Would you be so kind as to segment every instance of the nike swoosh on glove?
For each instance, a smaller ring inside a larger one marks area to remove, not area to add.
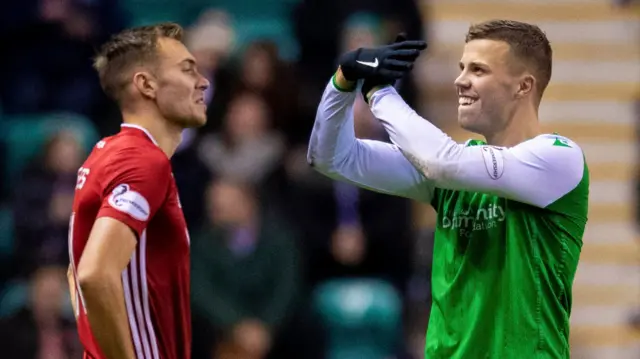
[[[397,82],[398,78],[390,79],[384,77],[376,76],[366,77],[361,88],[361,92],[365,101],[368,103],[367,95],[371,89],[377,86],[389,85],[393,85]],[[405,33],[399,33],[395,39],[394,44],[401,43],[407,41]],[[411,66],[407,67],[403,72],[403,75],[410,71],[413,65],[413,62],[411,62]],[[415,61],[415,58],[412,60]],[[426,48],[426,42],[425,45]]]
[[[340,57],[339,63],[342,73],[347,81],[356,81],[361,79],[373,77],[390,82],[402,77],[404,73],[412,68],[414,62],[419,55],[427,46],[425,41],[414,40],[412,41],[403,41],[376,48],[362,48],[346,53]]]

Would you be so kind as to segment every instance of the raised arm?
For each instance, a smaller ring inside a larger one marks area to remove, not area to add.
[[[542,135],[511,148],[502,148],[491,146],[469,146],[457,143],[444,133],[410,108],[392,87],[385,87],[370,95],[370,104],[373,114],[382,122],[392,141],[421,172],[439,188],[474,191],[490,193],[540,207],[546,207],[578,186],[586,173],[583,153],[577,144],[561,136],[553,135]]]
[[[309,163],[319,172],[331,178],[351,183],[363,188],[383,193],[429,202],[432,196],[433,186],[403,155],[394,145],[378,141],[356,139],[355,135],[353,115],[353,104],[356,97],[356,90],[344,80],[339,69],[326,88],[317,111],[314,127],[311,136],[307,157]]]

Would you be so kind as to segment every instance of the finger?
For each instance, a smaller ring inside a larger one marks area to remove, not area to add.
[[[390,53],[389,58],[394,59],[409,61],[415,61],[415,60],[420,54],[421,50],[413,49],[408,49],[404,50],[395,50],[391,55]]]
[[[385,78],[390,79],[399,79],[403,77],[406,71],[395,70],[387,69],[380,69],[379,74]]]
[[[384,62],[384,66],[387,68],[396,70],[407,71],[412,69],[413,67],[413,62],[411,61],[404,61],[393,59],[386,59]]]
[[[425,41],[419,40],[411,40],[407,41],[404,41],[396,43],[395,43],[391,46],[395,49],[414,49],[423,50],[427,48],[427,44]]]

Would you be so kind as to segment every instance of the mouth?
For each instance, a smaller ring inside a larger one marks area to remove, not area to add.
[[[204,102],[204,98],[200,98],[196,100],[195,103],[199,105],[203,105],[205,104]]]
[[[464,107],[465,106],[470,106],[477,102],[478,98],[466,96],[459,96],[459,105]]]

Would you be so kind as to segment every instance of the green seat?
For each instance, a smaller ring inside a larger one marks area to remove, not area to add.
[[[229,13],[235,18],[257,18],[286,16],[286,17],[290,16],[291,9],[302,0],[272,0],[268,1],[260,0],[245,0],[241,1],[233,0],[216,0],[216,8],[221,9]]]
[[[278,17],[257,17],[255,18],[237,18],[233,20],[233,26],[236,36],[236,44],[238,52],[242,52],[250,43],[259,40],[272,40],[278,47],[280,56],[283,60],[294,61],[299,54],[299,46],[296,39],[292,35],[293,31],[290,22],[285,19]]]
[[[38,154],[49,137],[62,130],[69,130],[77,134],[83,148],[88,152],[98,140],[98,133],[91,121],[80,115],[69,113],[46,113],[42,114],[6,116],[0,125],[6,153],[5,164],[5,170],[6,176],[5,185],[10,189],[17,179],[26,164]]]
[[[122,5],[126,15],[130,18],[129,25],[133,26],[149,25],[155,23],[169,21],[178,23],[183,26],[187,26],[193,22],[201,8],[200,0],[125,0]]]
[[[13,221],[13,215],[11,209],[3,206],[4,207],[0,207],[0,260],[4,261],[9,258],[13,254],[14,244]]]
[[[29,291],[28,283],[24,281],[13,281],[4,286],[4,287],[0,292],[0,318],[5,318],[10,316],[23,308],[28,303]]]
[[[401,330],[402,304],[400,296],[392,286],[384,281],[371,279],[350,279],[346,280],[335,280],[327,282],[318,287],[314,294],[314,308],[322,319],[328,331],[328,359],[383,359],[393,356],[401,338]]]

